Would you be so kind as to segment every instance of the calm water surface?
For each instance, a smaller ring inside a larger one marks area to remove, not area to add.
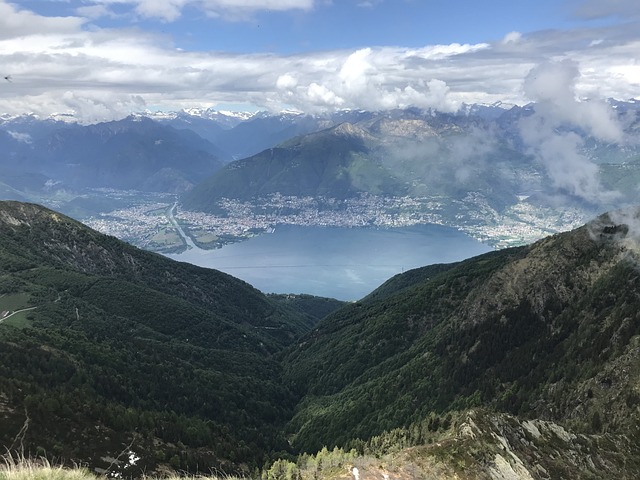
[[[491,248],[454,229],[435,225],[424,225],[412,227],[389,229],[334,228],[290,226],[278,226],[274,233],[261,235],[245,241],[214,250],[204,250],[193,248],[183,253],[169,256],[173,259],[220,270],[246,281],[265,293],[304,293],[350,301],[359,299],[368,294],[392,276],[406,270],[435,263],[445,263],[457,261],[490,251]]]

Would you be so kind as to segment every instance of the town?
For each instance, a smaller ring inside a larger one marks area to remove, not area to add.
[[[200,248],[219,248],[225,244],[245,240],[257,235],[271,232],[279,225],[318,226],[354,228],[392,228],[426,224],[436,224],[455,228],[495,248],[527,244],[547,235],[576,228],[588,219],[588,214],[576,208],[555,209],[539,207],[527,202],[527,196],[519,197],[519,202],[502,212],[495,211],[480,193],[469,193],[463,200],[440,197],[387,197],[368,195],[343,200],[321,197],[298,197],[275,194],[249,203],[226,198],[216,205],[217,214],[183,210],[179,205],[173,208],[177,200],[175,196],[143,198],[128,207],[83,219],[84,223],[99,231],[116,237],[140,247],[154,251],[175,253],[187,249],[187,243],[182,235],[184,231]],[[176,221],[183,231],[177,231]]]

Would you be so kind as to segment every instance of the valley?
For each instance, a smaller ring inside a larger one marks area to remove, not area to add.
[[[332,0],[0,0],[0,437],[0,480],[640,480],[640,2],[586,0],[527,2]]]
[[[0,201],[0,309],[9,312],[30,308],[22,325],[0,322],[0,441],[12,451],[19,447],[34,455],[88,465],[94,472],[132,476],[177,470],[199,474],[203,468],[277,480],[346,478],[355,466],[367,476],[379,471],[395,478],[567,478],[636,477],[640,470],[637,453],[639,399],[637,358],[640,354],[638,310],[637,208],[602,216],[572,231],[549,236],[530,245],[492,251],[467,260],[412,269],[394,276],[361,300],[347,303],[303,295],[266,295],[228,274],[173,261],[104,235],[54,211],[31,204]],[[137,459],[129,465],[121,451]]]
[[[636,477],[640,467],[634,461],[638,412],[637,234],[638,211],[628,206],[638,200],[638,108],[629,102],[625,120],[628,144],[603,144],[584,131],[570,132],[579,181],[575,183],[526,142],[519,125],[546,112],[532,106],[449,114],[410,108],[379,112],[341,112],[328,115],[258,115],[225,123],[187,113],[157,121],[143,115],[89,126],[23,116],[1,121],[0,194],[15,201],[0,202],[0,384],[0,442],[14,454],[23,446],[30,456],[86,464],[96,473],[132,476],[213,470],[269,480],[350,478],[355,466],[366,476],[384,473],[395,478],[597,478],[601,468],[618,477]],[[561,127],[545,134],[560,142],[568,135]],[[123,452],[139,460],[129,466]],[[254,145],[240,145],[254,135]]]

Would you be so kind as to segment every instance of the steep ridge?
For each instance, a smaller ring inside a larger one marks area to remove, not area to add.
[[[402,194],[406,189],[378,159],[378,155],[370,143],[370,136],[363,130],[350,124],[342,124],[332,128],[293,139],[248,158],[234,162],[221,169],[219,173],[199,184],[183,197],[183,205],[190,210],[210,211],[215,208],[215,201],[223,198],[248,199],[266,196],[277,193],[296,196],[324,196],[334,198],[349,198],[363,192],[391,194]]]
[[[441,417],[432,415],[428,418],[407,428],[394,429],[359,445],[359,450],[324,449],[312,456],[304,455],[295,463],[279,460],[267,471],[270,477],[331,480],[354,478],[388,478],[396,480],[412,480],[418,478],[432,480],[542,480],[556,479],[569,480],[597,480],[605,478],[637,478],[640,467],[640,445],[625,436],[606,434],[577,434],[556,423],[535,419],[530,420],[482,408],[478,408]]]
[[[246,469],[262,465],[264,456],[273,449],[287,447],[280,432],[296,400],[280,381],[280,368],[273,355],[311,326],[309,318],[297,317],[244,282],[222,273],[171,261],[159,255],[143,251],[96,232],[60,214],[32,204],[0,202],[0,334],[0,442],[7,450],[53,456],[105,469],[127,447],[141,457],[137,468],[152,472],[159,464],[192,471],[209,468]]]
[[[640,449],[637,443],[625,437],[607,434],[576,434],[556,423],[537,419],[527,420],[508,414],[475,409],[461,416],[454,427],[433,444],[409,448],[394,456],[395,461],[405,465],[412,465],[428,475],[438,472],[437,479],[520,479],[524,480],[543,479],[577,479],[628,478],[640,470],[639,454]]]
[[[638,221],[638,211],[602,217],[577,230],[547,238],[527,247],[494,252],[445,268],[420,269],[395,278],[360,302],[347,306],[326,319],[286,354],[285,377],[304,399],[289,427],[295,447],[312,452],[324,446],[350,446],[354,438],[367,439],[393,428],[411,425],[433,412],[445,412],[483,406],[522,416],[563,423],[577,433],[610,433],[638,440],[639,377],[638,354],[640,272],[638,268],[635,230],[629,226]],[[416,282],[403,281],[404,275]]]

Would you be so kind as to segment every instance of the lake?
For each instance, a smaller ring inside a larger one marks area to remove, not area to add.
[[[303,293],[352,301],[362,298],[395,274],[414,268],[436,263],[454,262],[490,251],[490,247],[454,229],[437,225],[421,225],[412,227],[384,229],[278,226],[274,233],[261,235],[242,242],[227,245],[220,249],[204,250],[193,248],[180,254],[167,255],[173,259],[223,271],[244,280],[265,293]]]

